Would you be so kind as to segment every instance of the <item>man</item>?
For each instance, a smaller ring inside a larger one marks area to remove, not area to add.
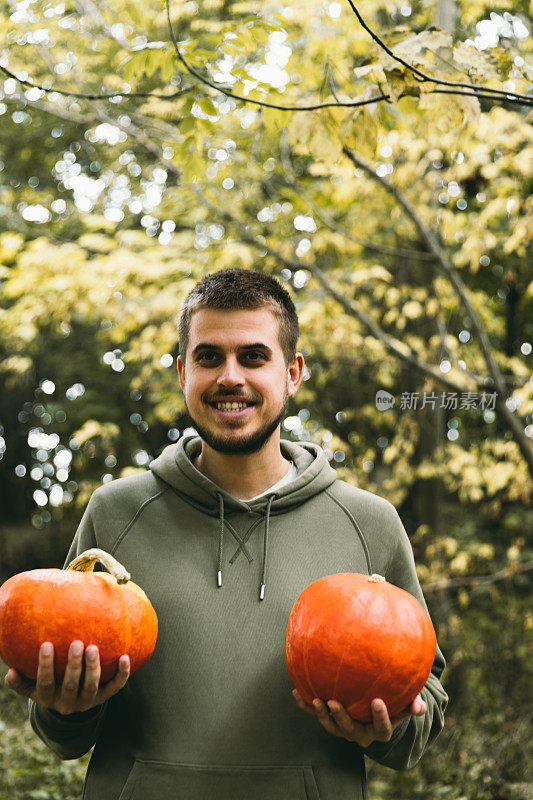
[[[438,679],[445,664],[439,649],[426,686],[408,709],[392,720],[379,697],[372,702],[372,723],[357,724],[334,698],[318,698],[308,706],[292,688],[284,664],[284,636],[290,610],[301,591],[316,578],[338,572],[376,572],[415,595],[424,604],[407,535],[393,506],[385,500],[338,480],[319,445],[280,441],[280,424],[303,377],[304,359],[297,351],[298,323],[293,303],[279,282],[250,270],[225,270],[204,278],[189,295],[180,315],[178,372],[189,415],[197,432],[167,447],[144,474],[117,480],[98,488],[89,503],[65,563],[94,545],[116,555],[151,599],[159,619],[158,643],[150,661],[128,680],[128,654],[121,657],[116,677],[100,689],[97,647],[89,643],[73,642],[63,686],[55,685],[50,642],[42,646],[36,685],[9,670],[9,686],[30,698],[30,719],[35,732],[62,758],[78,758],[96,742],[86,778],[84,800],[213,800],[340,800],[366,797],[364,754],[399,770],[413,766],[442,727],[447,697]]]

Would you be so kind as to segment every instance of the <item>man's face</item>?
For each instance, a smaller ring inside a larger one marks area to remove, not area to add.
[[[299,353],[290,366],[286,365],[278,337],[279,321],[267,307],[253,310],[238,310],[226,311],[203,308],[193,313],[185,365],[178,357],[178,370],[188,412],[199,435],[214,450],[228,454],[250,453],[258,451],[278,428],[285,413],[289,395],[295,392],[301,380],[303,369],[303,358]]]

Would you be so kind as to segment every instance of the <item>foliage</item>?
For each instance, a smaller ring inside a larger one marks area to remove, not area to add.
[[[527,786],[531,787],[533,766],[527,745],[532,735],[532,710],[525,702],[533,676],[526,641],[531,638],[532,621],[527,583],[518,587],[518,598],[512,593],[490,589],[469,610],[457,603],[450,621],[450,627],[460,638],[460,649],[449,662],[444,684],[453,700],[447,714],[445,727],[425,758],[411,772],[391,773],[373,762],[368,765],[372,800],[392,800],[401,796],[417,800],[430,796],[448,798],[452,800],[483,800],[488,797],[515,800],[528,797]],[[439,640],[446,653],[452,645],[449,632],[439,628]]]
[[[0,558],[4,572],[24,526],[49,539],[74,526],[96,486],[142,468],[189,425],[175,372],[178,310],[189,289],[208,271],[230,266],[263,269],[289,285],[299,311],[307,373],[283,425],[284,437],[321,443],[340,478],[387,497],[397,506],[411,536],[419,572],[448,656],[449,693],[458,700],[435,753],[412,772],[392,777],[373,767],[373,798],[507,796],[510,782],[529,781],[520,742],[526,740],[519,686],[526,686],[528,663],[521,647],[531,551],[524,532],[531,528],[531,470],[525,457],[533,433],[531,233],[533,229],[531,108],[511,94],[531,96],[532,69],[527,0],[457,3],[455,30],[435,29],[435,3],[361,2],[357,18],[347,2],[251,5],[247,0],[194,0],[169,4],[177,48],[171,41],[163,2],[116,0],[64,4],[4,0],[0,4],[0,68],[6,69],[0,91],[0,505],[13,532],[8,548],[0,535]],[[23,725],[7,732],[8,790],[23,798],[63,780],[55,796],[68,797],[79,767],[56,763]],[[473,83],[491,91],[447,95],[441,81]],[[503,379],[497,406],[489,405],[495,376],[482,336]],[[395,405],[379,411],[375,393],[386,390]],[[287,111],[259,104],[324,107],[309,111]],[[495,707],[485,717],[479,709],[488,696]],[[440,261],[430,247],[432,235],[444,254]],[[470,309],[456,288],[463,283]],[[45,788],[30,783],[40,773]]]
[[[80,790],[90,755],[73,761],[60,761],[35,735],[28,720],[27,701],[2,687],[0,694],[0,794],[4,800],[55,800],[59,797],[63,800],[77,800],[80,796]],[[2,685],[7,668],[0,660],[0,678]]]

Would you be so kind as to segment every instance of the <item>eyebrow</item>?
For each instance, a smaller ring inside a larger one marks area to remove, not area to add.
[[[272,356],[272,351],[266,344],[259,342],[242,346],[237,349],[244,351],[262,349],[267,355]],[[202,342],[195,347],[192,352],[193,357],[203,350],[214,350],[219,351],[222,349],[217,345],[206,342]]]

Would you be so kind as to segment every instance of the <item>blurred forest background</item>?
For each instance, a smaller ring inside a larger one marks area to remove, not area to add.
[[[300,317],[307,374],[283,424],[283,437],[320,443],[342,479],[388,498],[397,507],[412,540],[421,581],[448,665],[443,681],[450,697],[447,725],[430,752],[412,772],[396,773],[369,762],[369,800],[524,800],[531,797],[532,567],[533,384],[532,380],[533,88],[531,10],[527,0],[397,0],[253,2],[243,0],[52,0],[0,1],[0,581],[23,569],[61,565],[87,501],[97,486],[146,467],[189,426],[176,373],[177,315],[186,294],[203,274],[229,266],[260,269],[279,278],[292,292]],[[88,758],[62,763],[32,734],[23,700],[2,686],[0,690],[0,794],[3,800],[72,800],[79,797]]]

